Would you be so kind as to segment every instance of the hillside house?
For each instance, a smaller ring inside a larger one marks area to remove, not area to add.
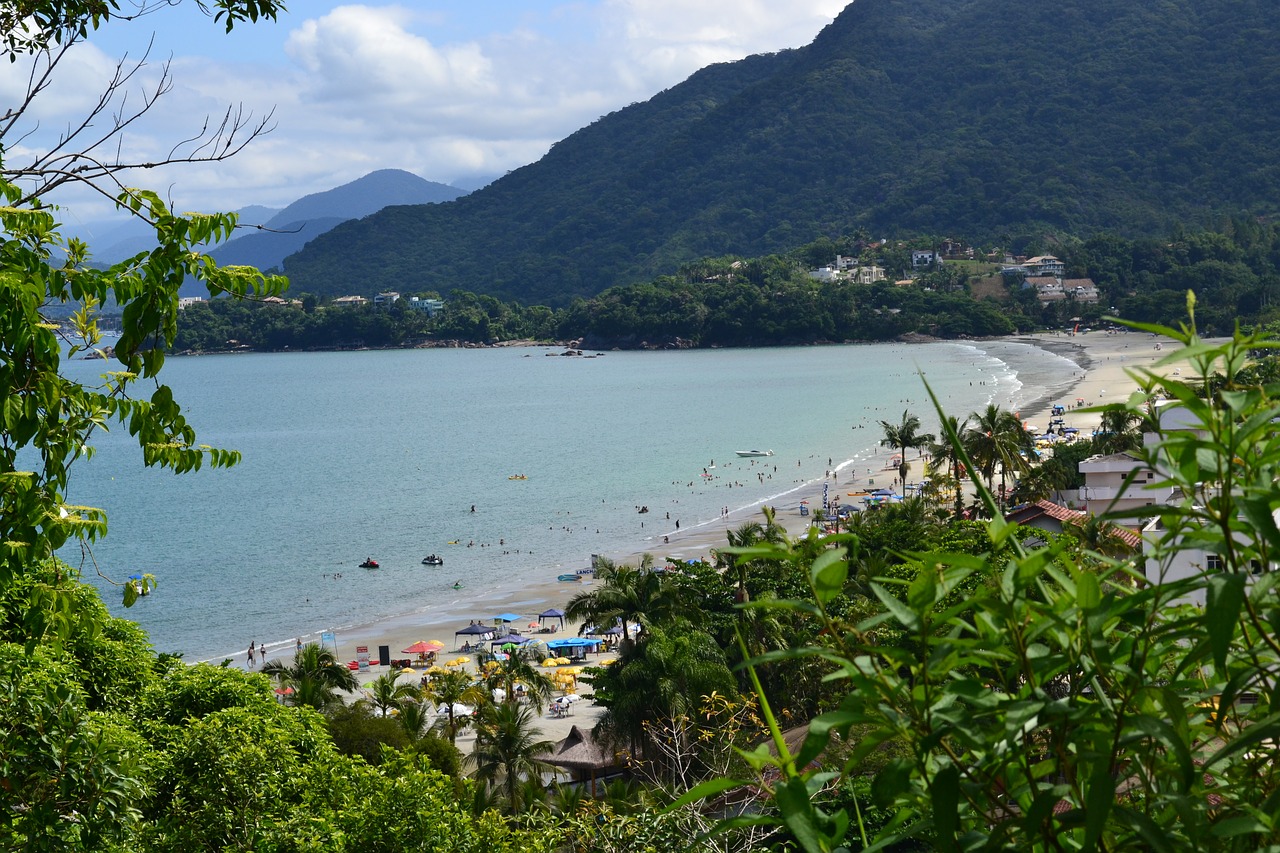
[[[912,250],[911,259],[913,269],[920,269],[935,265],[941,262],[941,257],[938,252],[931,250]]]
[[[1026,278],[1023,284],[1023,288],[1034,288],[1037,296],[1042,305],[1052,302],[1063,301],[1068,297],[1060,280],[1052,276],[1035,276]]]
[[[429,317],[433,317],[444,308],[445,303],[442,299],[411,297],[408,301],[407,306],[409,309],[426,313]]]
[[[1097,303],[1099,299],[1099,292],[1094,282],[1088,278],[1066,279],[1062,280],[1062,286],[1068,297],[1083,303]]]
[[[373,303],[375,308],[388,308],[400,300],[401,296],[400,292],[384,292],[377,294],[374,298]]]
[[[366,305],[369,301],[366,297],[355,295],[357,296],[346,296],[334,298],[330,304],[335,307],[358,307]]]
[[[1065,263],[1053,256],[1048,255],[1029,258],[1022,264],[1028,276],[1054,276],[1060,279],[1066,275]]]

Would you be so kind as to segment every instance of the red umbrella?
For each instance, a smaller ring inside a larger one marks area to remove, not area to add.
[[[440,651],[444,648],[444,644],[434,641],[419,641],[402,651],[402,653],[411,654],[421,654],[423,655]]]

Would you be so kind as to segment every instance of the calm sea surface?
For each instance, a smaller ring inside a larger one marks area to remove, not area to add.
[[[250,638],[273,643],[409,613],[460,613],[467,598],[544,581],[588,565],[591,553],[633,553],[658,544],[674,527],[718,523],[722,506],[745,515],[764,500],[783,504],[787,493],[869,453],[881,437],[877,419],[895,420],[908,408],[933,432],[935,423],[917,370],[923,371],[950,411],[963,415],[992,401],[1017,405],[1064,387],[1073,363],[1024,344],[944,344],[612,353],[595,358],[547,357],[541,348],[232,355],[169,359],[164,372],[204,443],[242,451],[245,460],[235,468],[180,476],[142,468],[139,451],[122,427],[93,437],[98,454],[75,470],[69,500],[107,509],[110,534],[92,549],[99,568],[117,580],[139,570],[159,577],[158,592],[126,611],[86,561],[85,577],[101,585],[113,611],[142,623],[159,651],[182,651],[189,660],[242,654]],[[737,449],[773,449],[777,456],[753,463],[733,455]],[[74,362],[68,371],[89,379],[102,371],[102,362]],[[422,567],[421,558],[432,551],[445,557],[445,567]],[[367,555],[381,561],[377,572],[356,568]],[[79,565],[80,550],[66,549],[63,558]]]

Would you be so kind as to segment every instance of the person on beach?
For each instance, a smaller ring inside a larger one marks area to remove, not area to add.
[[[296,638],[295,644],[297,653],[301,653],[303,644],[300,638]]]
[[[255,662],[255,641],[251,641],[250,645],[247,652],[247,665],[250,667],[254,666]]]

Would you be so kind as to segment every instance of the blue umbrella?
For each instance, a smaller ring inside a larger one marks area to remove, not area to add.
[[[523,618],[520,614],[504,613],[494,617],[495,620],[499,620],[503,622],[514,622],[519,621]]]

